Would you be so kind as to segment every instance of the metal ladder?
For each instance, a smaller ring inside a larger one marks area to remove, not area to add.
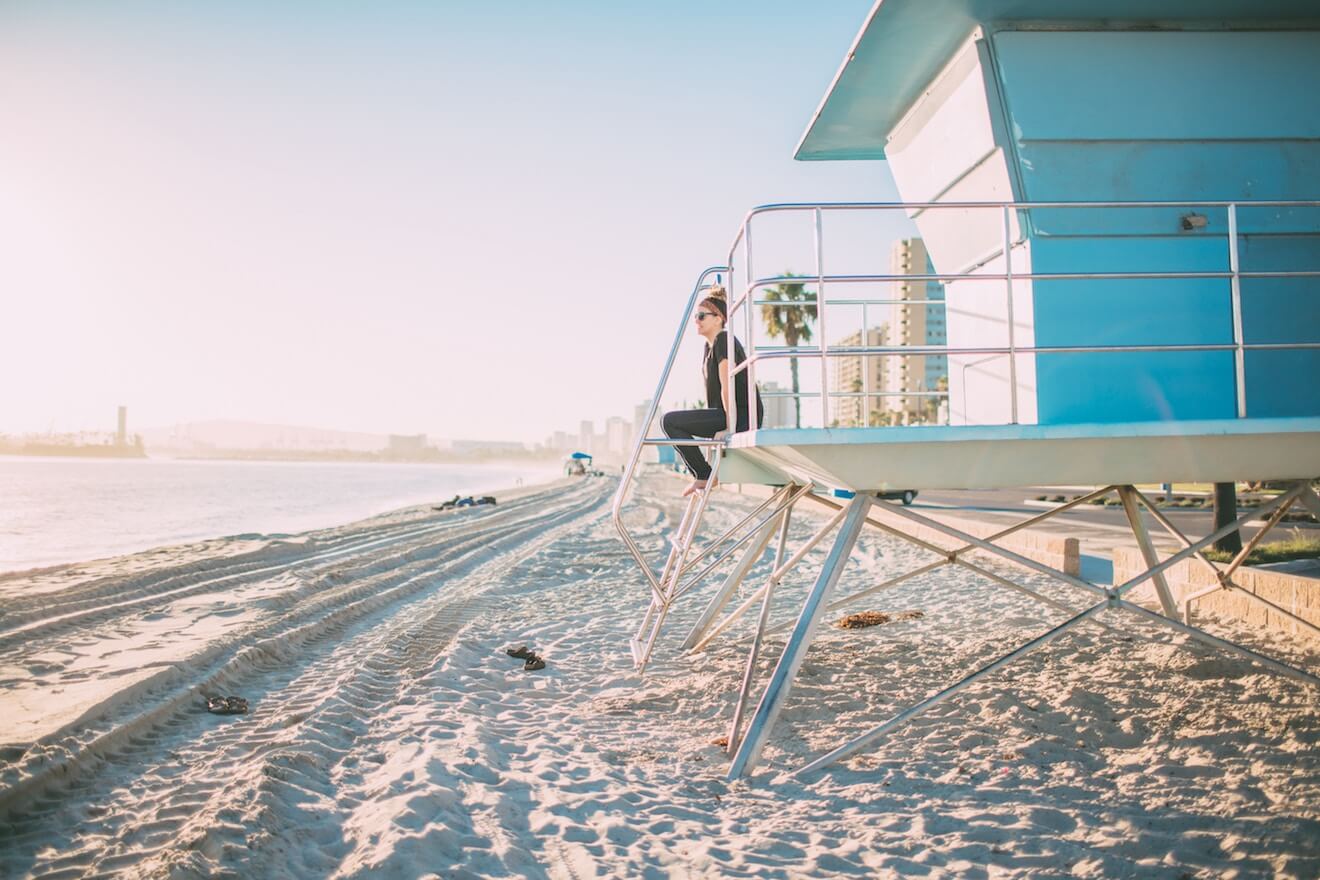
[[[677,529],[669,539],[669,552],[656,588],[652,590],[651,601],[636,634],[629,644],[635,667],[643,671],[649,661],[669,610],[683,592],[683,578],[701,558],[688,560],[696,539],[699,527],[713,489],[723,455],[721,448],[715,447],[713,457],[711,478],[706,488],[690,496]],[[650,571],[643,558],[640,563]]]
[[[689,316],[702,295],[712,289],[711,277],[715,276],[717,284],[722,275],[730,271],[727,266],[712,266],[700,274],[685,307],[641,432],[635,442],[612,505],[612,520],[627,549],[647,578],[651,593],[650,603],[630,647],[636,669],[644,670],[649,661],[669,610],[675,600],[696,582],[684,585],[683,577],[720,542],[714,542],[694,559],[690,557],[723,458],[724,440],[673,440],[669,438],[649,438],[644,435],[654,420],[686,330]],[[690,496],[677,529],[670,539],[668,556],[658,576],[623,522],[622,509],[635,480],[642,453],[646,446],[675,446],[679,445],[707,447],[713,449],[711,478],[707,488]]]

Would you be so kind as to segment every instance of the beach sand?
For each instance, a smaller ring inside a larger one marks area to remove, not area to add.
[[[1110,611],[1100,618],[1132,635],[1085,625],[805,783],[786,772],[1066,618],[991,583],[947,568],[904,583],[848,610],[885,612],[890,622],[858,630],[823,626],[757,772],[730,784],[722,748],[753,622],[740,624],[698,656],[677,649],[712,587],[679,602],[645,677],[633,671],[627,646],[648,594],[609,521],[613,479],[584,479],[502,496],[499,506],[439,514],[424,507],[294,537],[243,536],[0,578],[0,877],[280,877],[897,876],[976,877],[1320,877],[1320,693]],[[650,474],[626,509],[628,523],[654,553],[679,516],[678,481]],[[866,533],[840,585],[849,592],[927,557],[878,533]],[[1215,621],[1213,631],[1314,671],[1320,660],[1304,643]],[[771,622],[791,620],[829,542],[782,586]],[[706,529],[716,535],[756,502],[725,492],[713,504]],[[211,694],[237,694],[251,701],[250,715],[212,716],[203,706]],[[527,643],[545,657],[546,669],[527,673],[503,649]],[[1016,571],[1014,576],[1079,608],[1085,598]],[[782,633],[768,639],[757,681],[763,683],[782,644]],[[801,542],[824,518],[803,510],[790,531]]]

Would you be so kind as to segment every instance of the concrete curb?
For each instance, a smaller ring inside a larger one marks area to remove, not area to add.
[[[1244,566],[1234,573],[1234,583],[1314,625],[1320,626],[1320,579],[1282,572]],[[1231,617],[1258,626],[1316,641],[1320,640],[1314,633],[1294,621],[1251,600],[1237,591],[1220,589],[1197,600],[1192,606],[1193,616],[1201,612]],[[1171,590],[1179,601],[1185,596],[1217,584],[1215,577],[1198,560],[1185,560],[1167,569],[1165,575]],[[1114,575],[1116,584],[1124,582],[1147,568],[1138,548],[1116,547],[1114,551]]]

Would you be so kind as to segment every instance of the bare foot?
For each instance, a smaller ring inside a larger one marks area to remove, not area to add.
[[[682,497],[688,497],[698,492],[704,491],[707,485],[707,481],[703,480],[695,480],[682,492]]]

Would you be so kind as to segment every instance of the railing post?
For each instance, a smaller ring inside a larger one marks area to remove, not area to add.
[[[1008,337],[1009,361],[1010,416],[1012,424],[1018,424],[1018,393],[1013,292],[1013,276],[1011,250],[1012,245],[1011,222],[1011,206],[1005,205],[1003,209],[1003,243],[1007,299],[1006,310]]]
[[[740,300],[750,313],[751,304],[753,299],[752,286],[755,278],[752,267],[751,218],[744,220],[743,232],[744,254],[744,291]],[[737,412],[736,377],[731,375],[730,404],[727,413],[727,430],[729,437],[735,433]],[[726,325],[727,362],[731,371],[736,367],[734,341],[734,328],[731,320]],[[750,398],[753,392],[751,374],[749,365],[748,381]],[[728,290],[732,290],[732,273]]]
[[[1235,367],[1236,397],[1236,411],[1238,419],[1247,417],[1246,401],[1244,342],[1241,299],[1236,204],[1230,203],[1227,207],[1227,218],[1229,246],[1230,279]]]
[[[754,416],[756,415],[757,387],[755,377],[755,367],[754,318],[755,314],[754,295],[749,292],[746,298],[745,345],[747,360],[746,374],[748,391],[746,404],[748,411],[748,422],[750,431],[755,431],[760,427]]]
[[[864,355],[858,357],[862,372],[863,392],[862,404],[860,410],[860,427],[869,427],[869,407],[872,389],[868,357]],[[862,347],[869,347],[870,343],[869,334],[868,307],[864,300],[862,307],[862,334],[860,338]]]
[[[814,231],[817,284],[818,288],[817,295],[817,328],[820,338],[822,428],[829,428],[828,363],[828,346],[826,333],[823,255],[822,212],[817,206],[814,211]]]

